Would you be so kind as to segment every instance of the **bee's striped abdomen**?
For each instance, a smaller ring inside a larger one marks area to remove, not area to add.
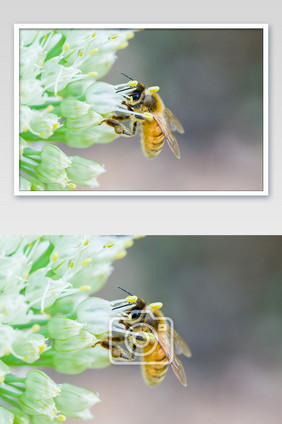
[[[164,136],[159,126],[155,120],[154,120],[150,122],[146,122],[142,124],[142,130],[143,134],[142,139],[142,145],[144,153],[148,158],[153,158],[158,155],[161,151],[164,143]]]
[[[143,376],[145,380],[148,384],[152,386],[156,385],[161,382],[164,378],[166,374],[168,367],[168,361],[164,352],[158,343],[155,348],[151,353],[147,354],[146,352],[150,351],[153,345],[150,345],[143,350],[144,355],[142,359],[143,359],[144,363],[142,366]]]

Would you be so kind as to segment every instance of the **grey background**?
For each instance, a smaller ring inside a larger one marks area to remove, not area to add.
[[[263,184],[263,49],[263,29],[216,29],[156,29],[144,28],[131,39],[127,48],[117,52],[117,59],[111,70],[103,79],[112,84],[117,84],[128,80],[120,74],[124,72],[148,86],[158,85],[160,89],[159,94],[167,107],[179,118],[185,130],[184,134],[175,133],[181,152],[181,160],[176,160],[165,142],[160,155],[152,161],[144,157],[141,150],[141,125],[134,138],[120,137],[110,144],[104,145],[94,145],[86,149],[69,148],[62,143],[57,144],[69,155],[81,155],[104,164],[107,171],[99,179],[100,185],[99,190],[263,190]]]
[[[96,421],[105,424],[131,422],[138,424],[154,421],[164,424],[185,422],[195,424],[279,424],[282,417],[281,391],[282,341],[281,337],[282,317],[281,307],[282,287],[282,237],[229,237],[149,236],[135,242],[124,259],[114,263],[115,270],[106,285],[95,295],[109,300],[123,297],[117,286],[121,286],[150,302],[163,301],[163,312],[174,321],[174,326],[191,348],[192,358],[180,357],[186,370],[188,384],[186,388],[181,386],[170,369],[161,384],[153,389],[144,384],[139,366],[114,366],[101,370],[89,370],[77,376],[65,376],[54,374],[56,381],[68,380],[99,391],[103,402],[92,409]]]

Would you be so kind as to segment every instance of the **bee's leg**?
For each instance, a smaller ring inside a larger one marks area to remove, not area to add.
[[[94,346],[99,345],[104,348],[110,351],[113,358],[120,358],[128,360],[130,360],[130,357],[125,353],[123,349],[120,348],[120,347],[108,340],[102,340],[97,342],[91,347],[96,347]]]
[[[131,134],[126,127],[118,122],[117,120],[113,119],[106,119],[99,123],[99,125],[105,123],[110,126],[114,128],[115,132],[120,135],[128,136],[128,137],[132,136]],[[122,118],[121,120],[123,120]]]

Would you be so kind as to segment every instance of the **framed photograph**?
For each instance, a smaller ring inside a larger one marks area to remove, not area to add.
[[[140,239],[128,236],[43,235],[39,236],[1,236],[0,324],[0,417],[5,424],[16,422],[38,424],[67,422],[71,424],[111,423],[120,424],[128,423],[143,424],[145,418],[156,416],[158,423],[185,422],[199,424],[208,423],[277,424],[281,415],[282,356],[281,351],[281,318],[282,238],[275,236],[150,236]],[[146,408],[145,412],[136,409],[138,402]]]
[[[268,24],[137,24],[55,24],[16,24],[15,29],[15,113],[14,194],[22,196],[54,195],[91,196],[264,196],[268,195]]]

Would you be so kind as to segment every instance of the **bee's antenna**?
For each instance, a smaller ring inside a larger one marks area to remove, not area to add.
[[[131,80],[135,79],[129,76],[124,73],[121,72],[122,75],[126,77],[130,80]]]
[[[119,289],[123,291],[128,294],[128,295],[133,296],[132,293],[131,293],[124,289],[118,286],[118,290]]]
[[[112,310],[117,310],[115,309],[123,308],[127,306],[132,306],[132,304],[130,303],[122,305],[112,308]]]

